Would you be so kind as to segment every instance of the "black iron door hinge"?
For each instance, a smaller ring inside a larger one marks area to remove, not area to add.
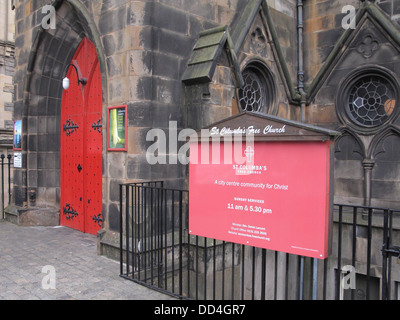
[[[65,122],[67,123],[63,125],[63,129],[67,136],[69,136],[79,128],[79,126],[70,119],[69,119]]]
[[[78,216],[79,214],[70,204],[66,204],[66,207],[63,208],[63,212],[66,217],[67,220],[72,220]]]
[[[95,223],[96,224],[98,224],[101,228],[102,226],[103,221],[102,214],[103,213],[99,213],[96,217],[96,215],[92,218]]]
[[[96,132],[96,130],[100,133],[102,133],[102,126],[103,128],[102,122],[102,118],[99,119],[99,120],[92,125],[92,127]]]

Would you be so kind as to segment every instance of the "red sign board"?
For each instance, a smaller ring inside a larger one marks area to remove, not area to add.
[[[189,230],[191,234],[247,245],[321,259],[328,257],[330,162],[330,139],[323,141],[256,141],[250,147],[244,142],[240,144],[241,155],[248,160],[239,164],[233,155],[238,146],[226,147],[231,142],[211,143],[192,143],[190,150],[189,183]],[[203,161],[208,156],[209,161]]]

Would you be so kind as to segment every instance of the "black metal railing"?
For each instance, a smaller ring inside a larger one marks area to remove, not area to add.
[[[121,207],[125,207],[124,214],[121,209],[121,224],[120,237],[121,248],[120,252],[121,268],[121,275],[149,286],[173,293],[179,292],[179,295],[183,295],[183,264],[187,265],[187,261],[183,257],[188,255],[183,253],[187,247],[183,238],[184,222],[187,210],[184,206],[184,197],[186,204],[188,191],[163,188],[163,181],[147,182],[124,185],[120,186],[120,197]],[[126,269],[122,269],[124,264]]]
[[[383,242],[382,251],[383,255],[382,278],[382,300],[391,300],[392,296],[392,274],[393,258],[397,259],[397,271],[399,270],[400,260],[400,242],[395,246],[393,242],[395,225],[394,227],[394,220],[400,216],[400,210],[389,210],[384,217],[383,238]],[[397,233],[399,233],[399,226],[397,222]],[[395,297],[400,301],[400,296]],[[399,236],[397,234],[397,240],[399,240]]]
[[[126,184],[120,186],[121,225],[120,234],[120,275],[125,278],[180,298],[202,300],[240,299],[247,300],[301,300],[364,299],[391,299],[391,269],[395,264],[390,259],[395,256],[397,247],[392,244],[393,219],[399,212],[391,210],[359,206],[335,205],[334,216],[332,253],[329,259],[321,260],[231,243],[190,235],[188,228],[188,190],[166,189],[162,181]],[[348,289],[343,283],[348,270],[355,272],[354,282]],[[379,288],[375,287],[379,280]]]
[[[352,266],[357,272],[357,274],[364,276],[363,293],[363,298],[367,300],[379,298],[378,291],[380,292],[380,298],[384,300],[391,299],[390,289],[391,278],[390,273],[386,271],[392,267],[391,256],[386,256],[384,248],[392,242],[393,218],[399,216],[397,211],[383,208],[377,208],[361,206],[345,205],[336,205],[335,227],[334,231],[337,245],[333,258],[336,260],[337,264],[336,270],[343,270],[343,265]],[[343,298],[343,289],[340,284],[341,278],[339,272],[336,277],[335,292],[335,298],[339,299]],[[347,290],[348,299],[352,300],[357,299],[356,294],[360,291],[359,287],[357,290]],[[372,288],[373,280],[379,284],[379,288]],[[387,222],[392,221],[391,225]]]
[[[1,156],[0,154],[1,178],[1,184],[0,188],[1,194],[1,205],[2,210],[1,212],[2,216],[1,216],[3,220],[5,217],[5,209],[6,203],[11,203],[11,174],[12,158],[11,154],[6,157],[3,153]],[[5,196],[6,192],[8,196],[7,198],[7,202],[6,202],[6,198]],[[7,162],[4,160],[8,160]]]

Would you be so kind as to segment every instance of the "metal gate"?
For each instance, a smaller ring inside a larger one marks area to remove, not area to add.
[[[399,245],[394,245],[394,218],[398,218],[400,211],[396,210],[388,210],[384,217],[383,238],[382,255],[383,253],[383,260],[382,287],[382,300],[391,300],[392,296],[392,272],[393,258],[397,260],[397,265],[400,265],[400,243],[395,243]],[[399,288],[396,290],[399,291]],[[398,296],[397,299],[400,299]]]
[[[74,56],[72,62],[75,68],[69,68],[68,77],[72,81],[69,89],[64,91],[62,103],[61,126],[61,224],[87,233],[96,234],[102,227],[103,220],[102,215],[102,93],[100,69],[95,46],[87,38],[83,39]],[[87,80],[86,85],[78,82],[76,69],[80,70],[82,74]]]
[[[399,298],[392,287],[393,281],[400,281],[400,266],[395,259],[399,254],[399,247],[392,244],[399,239],[398,226],[400,212],[386,209],[344,205],[335,205],[333,233],[334,238],[331,255],[328,259],[320,260],[231,243],[190,235],[188,231],[188,190],[168,189],[163,181],[120,185],[120,275],[127,279],[180,298],[212,300],[228,299],[243,300],[300,300],[381,299],[386,300]]]
[[[0,166],[1,186],[0,184],[1,197],[0,202],[1,200],[1,206],[2,210],[0,214],[0,219],[5,219],[5,209],[6,205],[11,203],[11,174],[12,160],[12,156],[8,154],[7,158],[4,154],[1,154],[0,159]],[[7,163],[5,163],[5,158],[9,159]],[[8,193],[8,195],[6,199],[5,194]],[[4,167],[7,166],[7,168]]]

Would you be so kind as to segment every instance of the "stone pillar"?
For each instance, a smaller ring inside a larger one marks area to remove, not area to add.
[[[363,160],[364,178],[364,205],[366,206],[370,206],[371,204],[371,176],[372,168],[373,170],[375,164],[375,160],[371,159],[365,159]]]

